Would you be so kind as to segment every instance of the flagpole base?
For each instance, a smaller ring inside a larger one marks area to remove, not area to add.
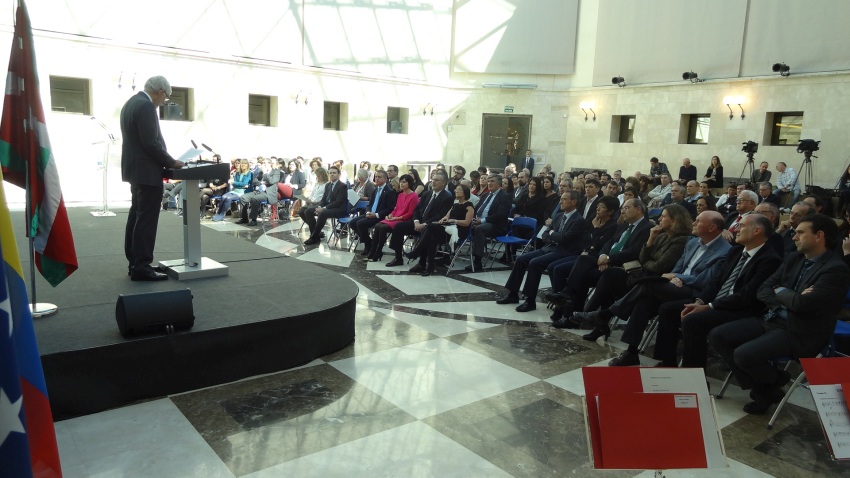
[[[30,309],[33,317],[36,318],[40,317],[54,314],[58,311],[58,307],[56,305],[49,303],[36,303],[34,304],[30,304]]]
[[[89,213],[93,216],[98,217],[113,217],[117,214],[108,210],[97,210],[96,211],[92,211]]]

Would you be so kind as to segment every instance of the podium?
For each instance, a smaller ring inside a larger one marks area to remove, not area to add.
[[[183,180],[187,183],[182,196],[184,248],[184,259],[160,261],[159,265],[166,268],[166,272],[169,276],[178,280],[186,280],[227,275],[229,272],[226,266],[206,257],[201,256],[200,219],[199,215],[200,207],[200,200],[196,190],[188,186],[193,185],[198,186],[201,181],[209,181],[217,179],[226,181],[230,178],[228,163],[187,163],[185,167],[180,169],[167,169],[165,176],[169,179]]]

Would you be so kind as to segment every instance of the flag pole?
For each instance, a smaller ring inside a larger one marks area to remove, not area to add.
[[[32,228],[29,222],[32,217],[32,198],[30,178],[31,170],[31,166],[27,159],[26,177],[25,212],[27,227],[26,227],[29,249],[30,264],[31,294],[32,301],[30,307],[32,317],[36,318],[53,314],[57,312],[58,308],[55,304],[49,303],[37,303],[36,270],[35,264],[36,258],[34,243],[35,237],[32,232]]]

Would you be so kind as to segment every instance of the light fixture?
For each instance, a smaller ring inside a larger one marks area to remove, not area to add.
[[[309,97],[311,93],[309,91],[299,90],[299,91],[296,95],[295,103],[299,105],[299,102],[303,102],[304,105],[308,105]]]
[[[593,121],[596,121],[596,115],[594,110],[593,109],[595,106],[594,102],[590,101],[586,101],[588,102],[581,102],[580,104],[580,108],[585,114],[585,121],[589,120],[588,119],[588,115],[586,109],[590,111],[593,115]]]
[[[779,73],[782,77],[786,77],[790,75],[790,67],[787,65],[783,63],[775,63],[772,67],[772,71],[776,73]]]
[[[620,87],[625,87],[626,85],[624,78],[619,76],[616,76],[612,78],[612,84],[616,84]]]
[[[526,84],[504,83],[483,83],[482,86],[484,88],[491,88],[514,89],[537,89],[539,85],[535,84]]]
[[[428,107],[431,106],[431,103],[429,103],[423,108],[422,113],[424,115],[426,115],[428,110]],[[432,111],[433,113],[433,108]]]
[[[733,119],[734,115],[733,110],[732,112],[731,104],[737,104],[741,110],[741,119],[745,119],[745,113],[742,106],[744,102],[743,96],[726,96],[723,100],[724,104],[729,108],[730,114],[729,116],[730,120]]]
[[[685,80],[689,81],[693,83],[703,82],[704,80],[699,78],[697,73],[692,71],[687,71],[682,74],[682,79]]]

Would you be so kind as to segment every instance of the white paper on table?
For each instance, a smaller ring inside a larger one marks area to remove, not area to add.
[[[180,156],[177,160],[187,163],[189,161],[200,155],[205,151],[195,148],[190,148]]]
[[[816,406],[819,417],[835,458],[840,459],[850,459],[850,415],[841,384],[829,384],[827,385],[809,385]]]

